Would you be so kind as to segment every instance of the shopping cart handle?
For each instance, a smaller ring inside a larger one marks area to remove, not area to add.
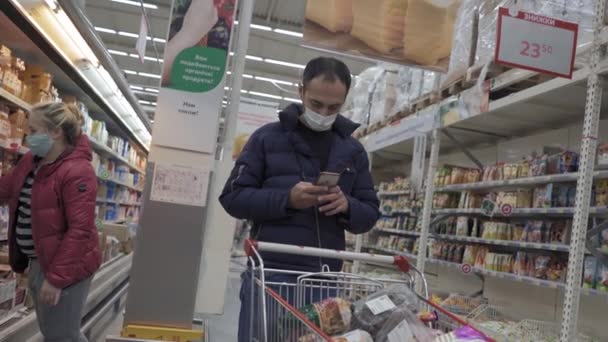
[[[280,253],[307,256],[329,258],[353,261],[360,261],[376,263],[387,265],[393,265],[397,267],[402,271],[406,273],[410,271],[411,267],[408,259],[404,255],[391,256],[352,252],[319,248],[302,246],[289,245],[257,241],[249,239],[245,241],[245,251],[247,256],[251,257],[257,252],[255,251]]]

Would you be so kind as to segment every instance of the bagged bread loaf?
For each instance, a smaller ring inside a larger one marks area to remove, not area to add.
[[[359,39],[375,50],[387,54],[399,49],[403,46],[403,34],[405,14],[407,5],[407,0],[353,0],[353,25],[351,35]]]
[[[403,53],[404,57],[419,64],[426,65],[435,65],[440,60],[449,56],[452,46],[452,41],[455,18],[460,4],[460,0],[408,0],[407,9],[404,24],[404,30]]]
[[[350,32],[353,24],[352,4],[353,0],[308,0],[306,10],[306,19],[310,20],[324,27],[331,32]]]

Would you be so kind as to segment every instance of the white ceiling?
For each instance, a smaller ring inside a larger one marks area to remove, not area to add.
[[[150,109],[149,115],[153,120],[153,105],[156,101],[155,93],[159,82],[159,78],[145,77],[146,74],[159,75],[163,65],[155,58],[162,58],[164,49],[164,40],[167,34],[171,0],[145,0],[144,3],[154,5],[156,9],[147,8],[151,30],[148,35],[157,39],[147,42],[147,60],[142,64],[136,56],[135,44],[139,30],[141,15],[140,7],[136,5],[138,0],[132,1],[135,5],[131,5],[110,0],[86,0],[86,13],[93,25],[98,28],[98,33],[112,54],[119,67],[125,71],[127,79],[134,89],[134,93],[142,102],[144,108]],[[262,61],[257,57],[296,64],[303,67],[309,60],[323,54],[317,51],[301,47],[301,37],[269,31],[261,27],[252,25],[248,48],[243,89],[251,92],[274,95],[284,98],[297,98],[295,85],[280,84],[280,90],[273,83],[263,80],[247,78],[248,75],[279,80],[295,84],[299,82],[302,68],[283,66]],[[302,26],[305,1],[299,0],[256,0],[253,23],[261,26],[282,29],[298,33],[302,31]],[[340,58],[347,63],[355,75],[371,65],[368,62],[349,58]],[[247,94],[255,98],[268,99],[262,96]],[[280,106],[284,106],[290,101],[282,100]]]

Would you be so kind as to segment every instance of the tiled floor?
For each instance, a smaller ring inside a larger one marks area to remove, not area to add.
[[[208,328],[207,333],[209,342],[233,342],[237,341],[237,334],[238,318],[240,306],[239,293],[241,280],[240,275],[244,269],[244,259],[235,259],[231,264],[231,271],[227,283],[227,288],[225,302],[225,314],[218,316],[212,316],[202,317],[206,319]],[[118,317],[107,330],[107,335],[119,335],[122,325],[122,317]],[[104,340],[95,342],[105,342]]]

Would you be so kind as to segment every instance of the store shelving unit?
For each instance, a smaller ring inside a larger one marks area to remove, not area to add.
[[[558,291],[564,297],[564,301],[557,301],[555,305],[563,305],[561,315],[561,341],[568,342],[576,335],[581,295],[608,301],[608,293],[590,289],[582,289],[581,284],[586,235],[590,217],[605,217],[608,211],[607,207],[594,207],[590,205],[592,181],[608,179],[608,172],[604,169],[595,168],[595,156],[598,137],[599,118],[605,118],[608,111],[608,101],[601,100],[608,92],[603,86],[608,70],[608,59],[605,54],[605,46],[608,41],[608,30],[604,25],[605,1],[596,1],[594,25],[595,29],[593,41],[582,49],[589,56],[577,63],[579,67],[570,79],[555,78],[541,81],[534,85],[505,92],[510,87],[539,73],[516,69],[508,70],[489,80],[489,92],[492,96],[487,111],[471,115],[446,125],[442,124],[438,110],[444,103],[440,103],[432,109],[424,109],[401,121],[379,129],[361,139],[370,151],[404,152],[412,150],[412,138],[421,132],[431,137],[431,150],[428,156],[424,205],[419,217],[422,221],[421,232],[409,232],[396,229],[373,229],[379,233],[403,236],[419,236],[419,253],[415,256],[411,254],[373,246],[362,246],[367,250],[384,253],[405,255],[415,260],[419,269],[424,270],[427,265],[434,265],[460,272],[462,265],[454,262],[432,259],[427,256],[427,243],[430,239],[469,243],[509,249],[559,253],[568,255],[568,270],[565,281],[558,282],[472,267],[472,273],[505,281],[522,283],[535,287],[548,288]],[[489,217],[479,208],[463,209],[456,208],[432,209],[434,193],[467,191],[480,193],[517,188],[530,188],[550,183],[576,183],[576,206],[561,208],[515,208],[509,216],[496,211],[490,218],[533,218],[546,219],[573,218],[569,245],[518,241],[490,240],[476,237],[433,234],[432,225],[438,217],[461,216]],[[472,148],[495,145],[500,142],[571,126],[582,122],[579,172],[522,178],[499,181],[469,183],[435,187],[434,180],[439,157]],[[441,144],[443,133],[451,139],[455,137],[458,143]],[[420,122],[435,121],[435,125],[422,132]],[[407,137],[396,141],[394,136]],[[385,197],[387,193],[379,193],[379,197]]]
[[[103,84],[80,69],[72,59],[74,51],[63,51],[64,45],[56,44],[51,34],[43,30],[39,23],[34,21],[22,5],[24,1],[7,0],[0,2],[0,41],[12,49],[13,54],[28,63],[37,65],[47,72],[53,75],[53,84],[61,94],[74,96],[88,108],[91,116],[96,120],[105,122],[108,131],[113,135],[126,140],[142,154],[147,154],[148,148],[142,141],[142,136],[133,131],[132,124],[125,120],[129,113],[126,109],[115,105]],[[120,254],[102,265],[101,269],[94,276],[86,303],[83,330],[87,334],[98,334],[103,331],[102,325],[106,324],[108,317],[119,315],[125,303],[132,260],[132,255]],[[0,326],[0,341],[19,341],[42,340],[33,310],[22,309],[12,313],[12,317]],[[128,160],[105,145],[90,137],[92,149],[98,154],[128,168],[130,172],[144,174],[145,169]],[[0,101],[12,108],[20,108],[29,113],[33,106],[0,87]],[[114,179],[108,174],[98,174],[99,182],[112,182],[118,186],[141,193],[141,188]],[[139,208],[141,204],[125,201],[117,201],[112,199],[98,198],[97,202],[102,204]],[[40,1],[40,3],[28,2],[27,5],[49,6],[56,15],[61,9],[52,9],[58,3]],[[21,146],[15,151],[21,155],[27,152],[27,148]],[[98,226],[116,223],[97,220]],[[0,142],[0,148],[12,149]],[[150,128],[144,121],[143,128]],[[90,335],[96,338],[100,335]],[[122,108],[123,112],[115,108]]]

